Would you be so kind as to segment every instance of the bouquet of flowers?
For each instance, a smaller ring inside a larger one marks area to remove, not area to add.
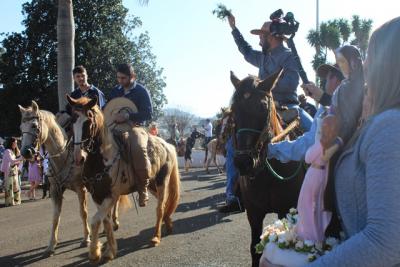
[[[226,17],[231,16],[231,10],[228,10],[226,6],[222,4],[218,4],[216,9],[215,9],[211,12],[214,14],[216,14],[217,18],[222,19],[220,20],[225,20]]]
[[[308,262],[311,262],[330,251],[339,244],[339,240],[335,238],[331,237],[326,238],[324,242],[314,242],[310,240],[302,240],[298,238],[295,229],[298,217],[297,210],[292,208],[287,215],[287,217],[283,219],[275,221],[274,224],[265,227],[261,236],[261,242],[256,245],[256,253],[262,254],[268,243],[274,243],[280,250],[291,250],[301,254],[307,257]]]

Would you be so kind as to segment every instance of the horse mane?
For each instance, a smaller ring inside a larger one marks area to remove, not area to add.
[[[269,96],[266,97],[271,97],[271,106],[272,104],[270,111],[271,111],[270,118],[270,126],[274,135],[275,136],[279,135],[283,130],[282,126],[281,125],[279,117],[278,117],[275,104],[273,100],[272,94]]]
[[[98,136],[101,141],[101,147],[103,148],[108,138],[108,129],[105,124],[105,121],[104,116],[98,105],[94,105],[92,108],[88,109],[84,109],[85,111],[86,116],[92,115],[91,118],[93,121],[94,128],[91,130],[94,132],[90,133],[94,135],[98,134]],[[81,106],[85,106],[93,99],[91,99],[87,97],[82,97],[80,98],[75,100],[75,105]]]

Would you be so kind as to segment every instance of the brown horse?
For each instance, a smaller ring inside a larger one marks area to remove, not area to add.
[[[74,107],[80,107],[77,111],[78,117],[73,126],[74,132],[75,162],[83,164],[83,183],[88,187],[93,199],[97,203],[98,211],[93,217],[91,226],[92,238],[89,254],[89,259],[93,262],[99,262],[101,258],[101,246],[98,239],[98,230],[101,220],[104,224],[107,237],[107,244],[104,254],[104,260],[111,260],[116,256],[117,246],[110,224],[108,216],[110,210],[120,195],[137,191],[137,183],[132,163],[136,155],[132,155],[131,151],[134,144],[129,136],[132,131],[138,131],[144,135],[148,135],[148,155],[152,165],[149,189],[158,198],[157,217],[154,238],[151,240],[154,246],[159,245],[161,238],[161,225],[164,220],[168,232],[172,232],[172,223],[171,216],[178,204],[180,195],[180,179],[175,148],[160,138],[150,135],[143,129],[139,127],[131,127],[129,131],[114,135],[106,125],[103,115],[96,104],[97,99],[91,100],[87,98],[82,98],[75,100],[68,97],[68,102]]]
[[[259,266],[260,255],[255,253],[255,245],[259,242],[262,231],[264,217],[269,213],[277,213],[280,218],[284,217],[291,207],[296,207],[299,194],[305,171],[302,163],[296,162],[282,163],[275,160],[267,160],[267,145],[273,137],[279,134],[282,130],[274,105],[271,92],[277,79],[279,79],[280,71],[262,81],[251,75],[241,81],[231,72],[231,80],[236,90],[233,96],[231,108],[235,127],[233,136],[234,140],[235,152],[234,162],[240,173],[240,188],[251,230],[251,245],[252,267]]]

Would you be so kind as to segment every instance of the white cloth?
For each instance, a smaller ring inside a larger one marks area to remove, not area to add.
[[[306,253],[301,253],[291,249],[280,249],[277,244],[273,242],[269,242],[265,247],[263,252],[262,257],[266,257],[269,262],[280,266],[291,267],[299,267],[306,266],[308,263],[309,265],[308,256]]]
[[[207,125],[206,124],[204,128],[205,130],[205,137],[212,137],[212,131],[213,127],[210,121]]]

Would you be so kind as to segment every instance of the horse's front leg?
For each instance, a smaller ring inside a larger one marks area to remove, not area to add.
[[[83,185],[79,186],[76,190],[78,197],[79,201],[80,215],[82,220],[84,237],[81,243],[81,247],[85,247],[89,246],[90,242],[90,230],[88,222],[87,198],[86,189]]]
[[[47,248],[44,253],[44,256],[50,256],[54,254],[56,245],[57,245],[58,241],[58,229],[59,225],[62,206],[63,198],[63,193],[64,191],[59,192],[53,182],[50,189],[53,208],[53,215],[52,224],[51,235],[48,247]]]
[[[260,241],[260,237],[262,233],[263,224],[263,220],[265,216],[264,212],[257,211],[247,210],[247,215],[248,219],[251,229],[251,241],[250,250],[252,258],[252,267],[259,267],[259,266],[261,255],[256,253],[255,247]]]
[[[110,196],[102,201],[101,205],[97,205],[98,210],[92,219],[91,226],[91,240],[89,252],[89,259],[91,262],[96,264],[100,262],[101,256],[101,244],[99,241],[99,235],[98,233],[101,222],[111,213],[111,208],[115,202]],[[113,233],[109,233],[111,228],[111,224],[107,224],[106,221],[105,226],[106,235],[112,239],[108,240],[109,246],[115,245],[115,252],[116,250],[116,243],[114,238]]]
[[[119,215],[119,209],[120,197],[118,197],[117,201],[116,201],[114,206],[113,207],[112,218],[113,226],[113,230],[116,231],[119,229],[119,219],[118,221]]]
[[[106,216],[103,220],[104,229],[106,234],[107,240],[107,244],[105,248],[103,258],[105,262],[107,262],[115,258],[117,253],[117,244],[114,235],[114,228],[111,222],[110,217],[111,216]],[[115,202],[113,199],[113,204],[111,205],[110,212],[113,207],[115,212],[115,209],[118,209],[118,204],[120,200],[119,196]],[[114,217],[114,213],[113,211],[113,215]]]

